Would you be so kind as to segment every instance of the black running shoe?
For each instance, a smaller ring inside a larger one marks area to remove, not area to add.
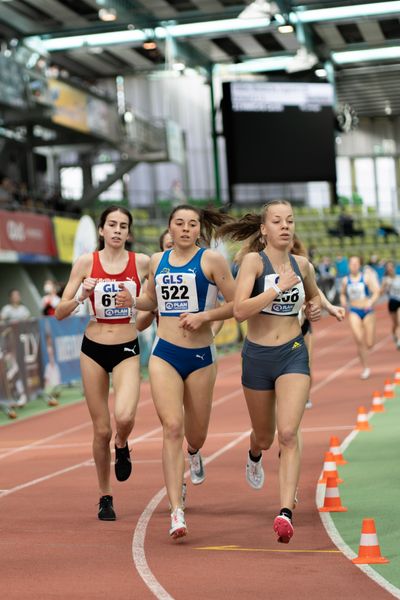
[[[105,521],[116,521],[116,516],[115,512],[113,508],[113,497],[109,495],[101,496],[99,503],[99,507],[98,518]]]
[[[131,473],[132,469],[132,465],[130,457],[130,451],[128,447],[128,443],[126,443],[125,447],[121,448],[115,447],[115,474],[118,481],[124,481],[128,479]]]

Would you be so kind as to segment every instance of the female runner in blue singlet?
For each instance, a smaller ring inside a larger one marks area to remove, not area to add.
[[[353,336],[355,340],[360,361],[363,369],[360,376],[361,379],[368,379],[370,375],[367,358],[368,351],[373,347],[375,340],[375,314],[373,308],[380,295],[380,288],[377,280],[377,276],[371,268],[365,269],[361,269],[361,259],[357,256],[351,256],[349,259],[349,274],[343,278],[340,295],[340,302],[343,307],[349,306],[349,321]]]
[[[243,256],[238,276],[234,300],[234,315],[239,322],[247,320],[248,329],[243,348],[242,384],[252,425],[249,453],[246,466],[246,480],[253,489],[262,489],[264,482],[264,473],[261,460],[262,452],[271,446],[277,429],[281,456],[279,467],[280,495],[281,509],[273,524],[279,542],[288,543],[293,534],[292,515],[300,469],[300,448],[298,432],[306,402],[309,396],[310,376],[308,352],[302,335],[298,315],[303,303],[307,302],[306,315],[311,321],[320,318],[320,299],[313,270],[305,257],[291,255],[289,251],[293,244],[294,220],[291,204],[286,201],[272,201],[264,206],[261,215],[248,214],[237,222],[223,226],[218,233],[237,241],[245,241]]]
[[[199,451],[205,442],[210,417],[212,397],[216,374],[215,351],[211,326],[212,321],[223,320],[232,316],[234,284],[227,261],[217,251],[199,247],[198,243],[202,238],[208,246],[214,229],[227,221],[227,216],[212,210],[199,210],[188,205],[180,205],[173,210],[169,219],[169,230],[173,240],[173,248],[162,253],[156,253],[151,257],[148,287],[137,301],[138,310],[151,310],[158,304],[159,318],[157,334],[149,364],[149,374],[154,403],[163,427],[163,471],[171,509],[171,525],[169,533],[175,539],[186,535],[187,531],[182,502],[182,490],[184,467],[184,457],[182,449],[183,437],[187,439],[191,480],[194,485],[202,483],[205,477],[204,465]],[[225,299],[225,304],[215,308],[218,288]]]

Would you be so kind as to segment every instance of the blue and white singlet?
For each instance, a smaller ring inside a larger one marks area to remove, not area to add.
[[[201,312],[209,310],[216,306],[217,294],[218,290],[216,285],[206,278],[201,267],[201,259],[206,248],[200,248],[189,262],[184,265],[178,266],[174,266],[170,264],[169,259],[172,249],[164,252],[156,271],[155,276],[155,285],[159,312],[160,316],[172,316],[176,317],[183,313],[190,313]]]

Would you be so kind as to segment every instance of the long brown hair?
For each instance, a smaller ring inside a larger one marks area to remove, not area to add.
[[[213,237],[215,237],[216,231],[224,225],[233,220],[233,217],[219,211],[212,209],[205,208],[203,209],[186,204],[182,204],[174,208],[169,217],[168,224],[169,226],[175,214],[180,210],[189,210],[196,213],[200,222],[200,236],[207,246],[209,246]]]
[[[266,242],[261,232],[261,224],[264,223],[269,207],[282,204],[292,207],[289,201],[283,200],[273,200],[263,205],[260,214],[252,213],[248,213],[239,219],[231,223],[227,223],[220,227],[217,232],[218,237],[227,237],[234,241],[245,242],[240,251],[241,257],[248,252],[260,252],[265,248]]]
[[[303,256],[307,258],[309,257],[308,251],[303,243],[296,234],[294,234],[293,241],[293,243],[291,251],[292,254]]]

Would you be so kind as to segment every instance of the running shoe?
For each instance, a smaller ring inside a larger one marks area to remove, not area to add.
[[[205,472],[202,457],[199,450],[194,454],[188,454],[190,470],[190,474],[191,480],[194,485],[198,485],[202,483],[205,479]]]
[[[100,520],[107,521],[116,521],[116,516],[115,512],[113,508],[113,497],[109,495],[105,495],[100,498],[99,502],[99,506],[98,517]]]
[[[305,405],[305,408],[308,409],[312,408],[312,403],[311,399],[308,399]]]
[[[368,368],[364,368],[360,376],[361,379],[364,380],[368,379],[370,376],[370,369]]]
[[[258,490],[263,488],[264,482],[265,477],[264,472],[262,465],[262,458],[257,462],[252,461],[248,453],[246,468],[246,479],[248,483],[252,488]]]
[[[132,465],[130,457],[130,451],[127,442],[125,447],[121,448],[115,447],[115,474],[118,481],[124,481],[128,479],[132,471]]]
[[[283,515],[279,515],[275,518],[273,528],[278,537],[277,541],[280,543],[288,543],[293,535],[294,531],[292,523],[289,517]]]
[[[187,535],[187,528],[184,515],[184,511],[180,508],[176,508],[171,514],[171,527],[169,531],[169,535],[174,539],[178,539]]]

